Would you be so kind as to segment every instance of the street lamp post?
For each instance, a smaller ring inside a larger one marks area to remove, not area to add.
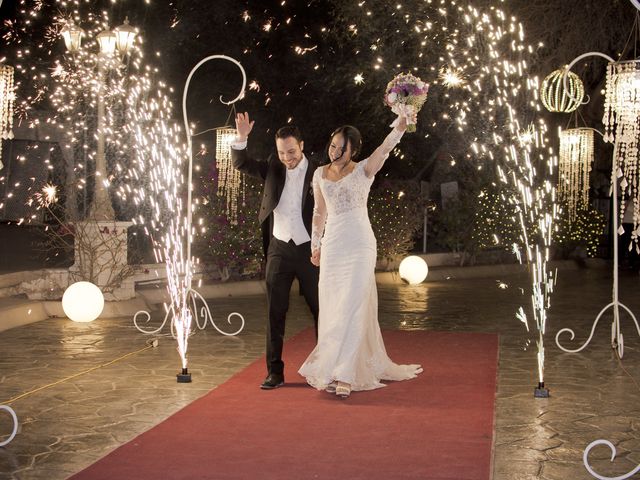
[[[124,24],[112,30],[107,29],[94,36],[99,48],[97,53],[91,53],[82,47],[82,42],[85,32],[71,21],[61,32],[67,51],[71,54],[81,72],[88,68],[87,76],[96,77],[95,89],[90,92],[95,100],[97,122],[95,134],[96,141],[94,197],[85,220],[75,222],[74,263],[69,270],[71,280],[89,280],[103,290],[106,300],[126,300],[135,296],[133,281],[126,277],[122,280],[117,279],[128,271],[127,258],[127,230],[131,223],[127,221],[117,221],[108,189],[106,152],[108,139],[106,135],[110,127],[108,120],[108,106],[105,99],[109,97],[108,86],[110,68],[118,68],[119,64],[132,49],[136,34],[136,29],[130,26],[127,18]],[[86,85],[86,78],[79,79]]]
[[[96,176],[94,198],[90,208],[90,217],[96,220],[115,220],[115,215],[105,180],[99,182],[98,175],[107,175],[107,165],[105,151],[105,137],[104,133],[105,117],[105,109],[103,90],[107,71],[107,60],[117,53],[127,55],[131,50],[137,31],[129,24],[128,17],[123,24],[112,31],[104,30],[95,37],[99,45],[98,66],[99,88],[97,106],[97,129]],[[84,31],[71,20],[61,31],[67,50],[72,54],[77,53],[81,46]]]

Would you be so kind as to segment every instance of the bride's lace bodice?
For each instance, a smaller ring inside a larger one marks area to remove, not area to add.
[[[358,163],[352,172],[341,179],[337,181],[332,181],[323,177],[324,171],[324,167],[317,169],[314,175],[314,187],[316,182],[318,183],[326,206],[327,215],[330,216],[342,214],[357,208],[366,208],[368,196],[373,179],[366,177],[364,167],[368,159]]]
[[[369,158],[357,163],[351,173],[336,181],[332,181],[324,177],[325,167],[318,167],[314,173],[313,179],[314,209],[312,226],[311,245],[312,251],[320,248],[321,240],[324,232],[324,228],[328,217],[334,217],[358,209],[366,209],[369,192],[374,179],[374,176],[382,165],[375,171],[367,168]],[[401,139],[403,132],[394,129],[386,138],[376,153],[382,155],[385,160],[391,151]]]

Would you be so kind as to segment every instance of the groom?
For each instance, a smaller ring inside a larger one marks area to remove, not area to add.
[[[259,214],[263,235],[263,244],[266,257],[266,278],[268,309],[268,319],[266,357],[268,375],[260,387],[264,389],[274,389],[284,384],[284,366],[282,355],[286,315],[289,304],[289,295],[294,276],[298,279],[302,293],[313,315],[317,337],[318,319],[318,283],[319,269],[310,262],[310,236],[314,204],[311,183],[316,165],[308,160],[303,152],[303,142],[298,127],[288,126],[280,128],[275,135],[277,158],[272,155],[265,161],[257,160],[248,155],[246,148],[248,137],[254,125],[247,112],[236,115],[237,136],[232,146],[232,159],[234,167],[241,172],[262,179],[264,183],[263,196]]]

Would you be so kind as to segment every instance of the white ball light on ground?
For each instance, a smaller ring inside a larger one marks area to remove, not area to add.
[[[408,283],[413,285],[421,283],[425,280],[428,274],[428,266],[425,260],[418,256],[408,256],[401,261],[399,268],[399,273],[400,277],[408,282]]]
[[[75,322],[90,322],[96,319],[101,313],[104,307],[104,298],[102,293],[98,287],[92,283],[83,281],[70,285],[63,294],[62,303],[62,307],[67,317]]]

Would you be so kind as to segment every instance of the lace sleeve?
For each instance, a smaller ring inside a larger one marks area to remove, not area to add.
[[[373,154],[369,157],[365,166],[365,173],[368,178],[373,177],[383,166],[390,153],[400,141],[404,133],[405,132],[394,128],[387,136],[380,146],[375,150]]]
[[[322,239],[327,216],[327,211],[326,204],[321,191],[319,183],[319,179],[321,174],[321,167],[319,167],[314,174],[313,181],[313,186],[314,206],[312,223],[311,246],[312,253],[313,252],[320,249]]]

